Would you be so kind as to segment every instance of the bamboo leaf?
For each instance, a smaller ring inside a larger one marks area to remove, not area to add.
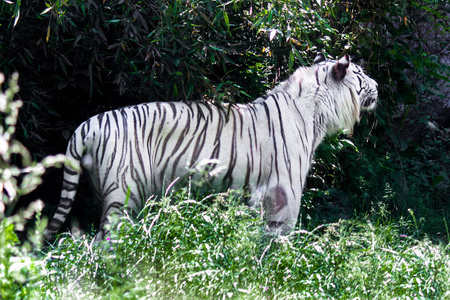
[[[50,30],[50,24],[47,29],[46,42],[50,41],[49,40],[51,28]]]
[[[275,37],[277,33],[277,30],[276,29],[272,29],[270,32],[269,36],[269,40],[272,41]]]
[[[230,26],[228,14],[224,11],[223,13],[224,19],[226,25],[228,30],[230,29]]]
[[[291,70],[293,69],[294,59],[294,53],[295,52],[291,51],[289,57],[289,69]]]
[[[53,6],[51,6],[45,9],[45,10],[41,12],[41,15],[43,15],[47,13],[52,9],[53,9]]]

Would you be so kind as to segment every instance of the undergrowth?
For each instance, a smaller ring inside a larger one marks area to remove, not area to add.
[[[84,236],[77,238],[67,233],[62,235],[47,253],[47,275],[42,278],[42,293],[52,298],[93,299],[131,299],[140,298],[163,299],[303,299],[339,299],[450,298],[450,262],[448,258],[448,246],[433,243],[427,238],[415,239],[416,228],[413,218],[394,223],[365,218],[348,220],[322,225],[309,231],[298,229],[287,236],[271,236],[265,233],[260,211],[241,204],[237,193],[229,193],[214,195],[213,199],[189,199],[187,190],[183,191],[157,202],[148,202],[144,216],[136,220],[126,214],[115,220],[111,234],[105,241],[96,244],[91,237]]]

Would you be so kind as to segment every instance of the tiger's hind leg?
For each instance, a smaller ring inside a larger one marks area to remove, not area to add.
[[[99,230],[96,236],[96,241],[104,240],[110,235],[110,231],[115,229],[110,226],[116,225],[116,221],[113,219],[117,219],[127,215],[136,216],[140,208],[138,199],[140,199],[139,194],[135,192],[129,188],[127,192],[122,193],[115,191],[112,196],[107,196],[103,198],[102,205],[102,212]]]
[[[95,238],[97,242],[104,239],[108,236],[111,229],[113,223],[113,218],[123,216],[123,211],[125,207],[125,202],[117,201],[107,201],[110,199],[104,199],[102,206],[102,212],[99,230]]]

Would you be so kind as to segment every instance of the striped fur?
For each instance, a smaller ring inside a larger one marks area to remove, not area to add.
[[[270,229],[285,233],[295,225],[299,212],[302,192],[315,150],[325,135],[343,128],[351,129],[359,119],[361,110],[368,110],[374,108],[377,97],[377,83],[364,74],[360,67],[350,63],[347,54],[338,61],[326,61],[323,54],[318,54],[312,67],[300,68],[287,80],[266,95],[247,105],[227,105],[219,106],[201,102],[161,102],[140,104],[99,114],[82,123],[75,132],[69,143],[66,156],[80,162],[90,177],[102,207],[101,229],[97,238],[102,238],[104,226],[108,217],[122,208],[129,193],[128,209],[136,213],[142,208],[143,203],[153,195],[161,195],[163,189],[176,179],[186,177],[191,169],[200,163],[216,174],[208,180],[214,186],[220,188],[246,188],[251,194],[251,205],[262,204]],[[81,175],[66,166],[60,204],[45,234],[48,241],[64,222],[72,206]]]

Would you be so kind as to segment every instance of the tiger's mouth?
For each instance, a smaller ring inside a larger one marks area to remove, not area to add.
[[[377,90],[369,95],[361,102],[361,106],[363,110],[371,110],[375,108],[377,102],[378,96]]]
[[[362,103],[362,108],[366,110],[370,110],[374,108],[376,106],[377,98],[373,97],[372,97],[365,99]]]

